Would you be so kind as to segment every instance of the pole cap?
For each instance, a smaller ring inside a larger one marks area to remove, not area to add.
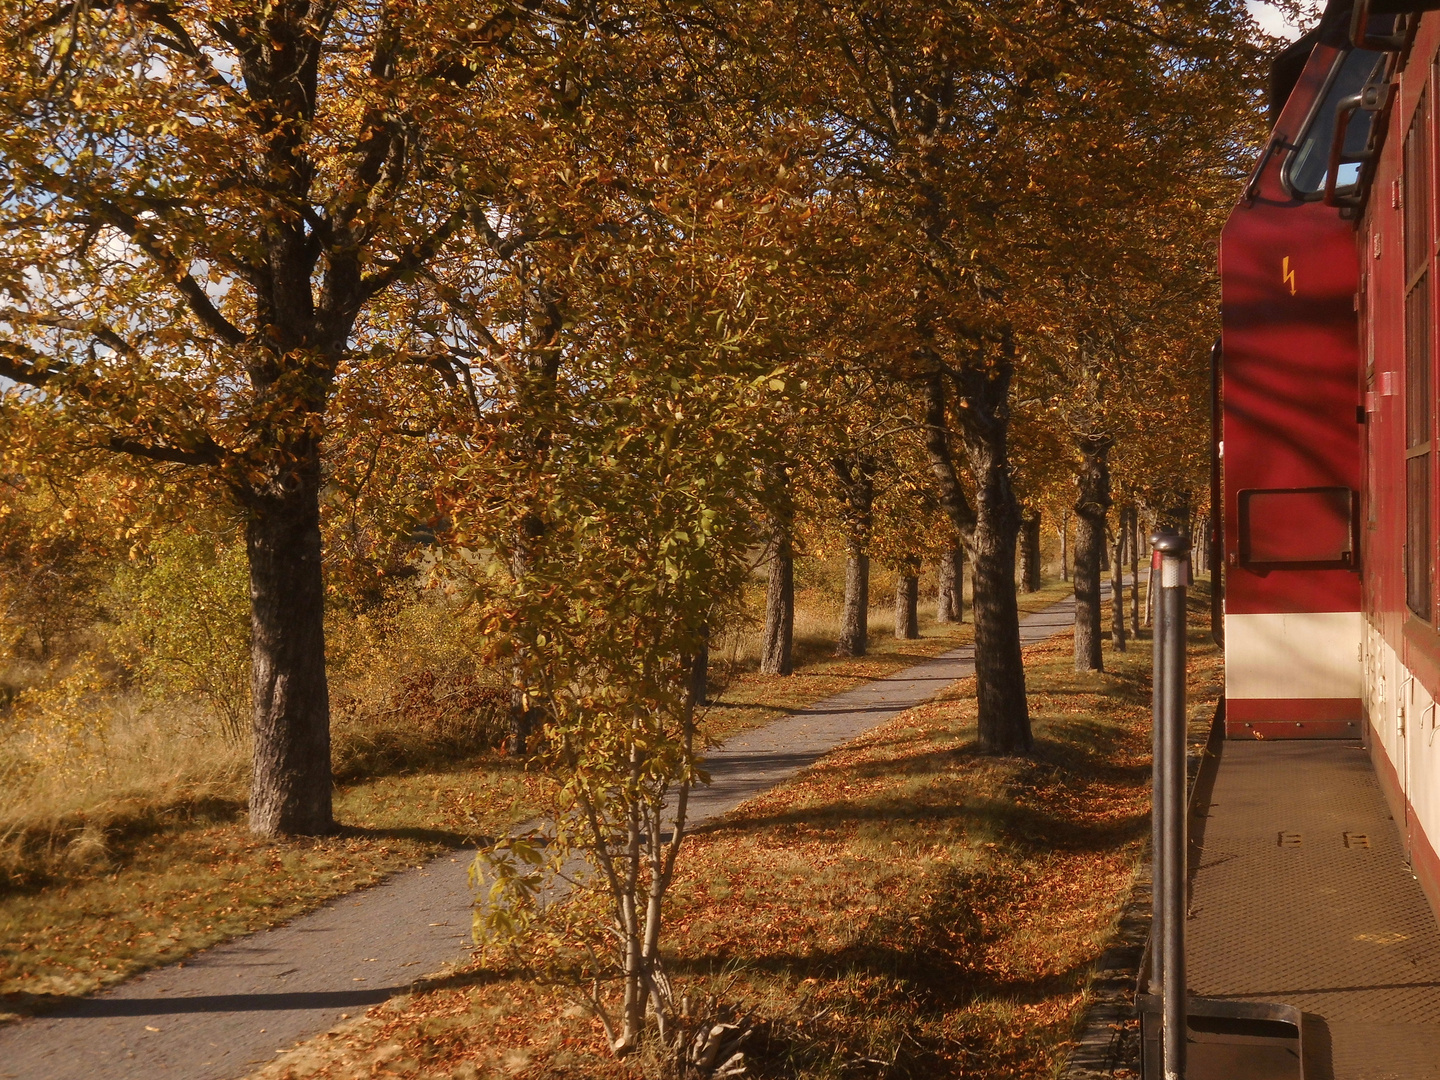
[[[1151,542],[1154,549],[1167,556],[1176,557],[1186,554],[1190,548],[1189,538],[1178,531],[1169,529],[1162,529],[1156,531],[1151,537]]]

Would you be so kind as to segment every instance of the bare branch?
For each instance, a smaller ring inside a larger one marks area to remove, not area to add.
[[[361,284],[361,295],[365,301],[374,297],[399,278],[408,273],[413,273],[429,262],[467,217],[463,210],[456,210],[425,240],[411,246],[381,272],[363,277]]]
[[[154,461],[199,466],[211,466],[219,464],[224,458],[225,450],[207,436],[203,436],[200,448],[195,450],[186,450],[178,447],[151,445],[113,435],[105,446],[111,450]]]
[[[0,313],[0,319],[18,324],[27,322],[36,325],[87,334],[121,355],[131,358],[137,356],[137,350],[119,334],[97,321],[89,321],[54,315],[39,315],[4,308]]]
[[[0,339],[0,376],[18,383],[41,388],[53,377],[68,371],[68,364],[62,361],[48,360],[31,347],[21,343]]]

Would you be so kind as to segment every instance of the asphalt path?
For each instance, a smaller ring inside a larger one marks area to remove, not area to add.
[[[442,975],[468,959],[473,898],[466,877],[472,854],[460,850],[344,897],[289,923],[225,943],[44,1014],[0,1029],[0,1078],[7,1080],[228,1080],[246,1075],[302,1042],[397,994],[408,992],[419,977]],[[783,782],[831,750],[974,673],[973,648],[966,646],[829,698],[732,739],[705,760],[713,782],[690,795],[688,823],[696,826]],[[1034,643],[1073,627],[1073,597],[1021,620],[1021,642]]]

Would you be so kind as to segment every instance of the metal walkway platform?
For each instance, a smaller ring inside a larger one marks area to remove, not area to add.
[[[1187,946],[1190,992],[1209,997],[1293,1005],[1303,1011],[1306,1080],[1427,1080],[1440,1077],[1440,929],[1406,863],[1400,841],[1364,749],[1354,741],[1233,742],[1220,743],[1219,762],[1201,770],[1192,821],[1192,891]]]

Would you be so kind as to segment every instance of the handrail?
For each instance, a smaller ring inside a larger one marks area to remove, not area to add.
[[[1277,130],[1272,135],[1246,185],[1242,198],[1247,204],[1252,204],[1258,195],[1259,184],[1264,170],[1275,151],[1286,144],[1286,136]]]
[[[1336,207],[1348,204],[1340,202],[1337,194],[1339,169],[1342,164],[1352,164],[1365,161],[1363,156],[1355,161],[1341,161],[1344,156],[1344,142],[1348,131],[1349,123],[1355,112],[1361,108],[1365,100],[1363,92],[1344,98],[1337,104],[1335,120],[1334,136],[1331,145],[1325,184],[1324,205]]]
[[[1404,50],[1409,40],[1409,20],[1398,14],[1392,14],[1391,33],[1380,37],[1370,37],[1369,26],[1371,4],[1370,0],[1357,0],[1351,13],[1350,39],[1357,48],[1386,52],[1399,52]]]

